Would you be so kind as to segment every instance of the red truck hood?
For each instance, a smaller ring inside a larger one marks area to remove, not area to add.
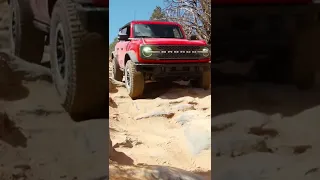
[[[284,3],[289,3],[287,4],[294,3],[310,3],[313,1],[311,0],[212,0],[212,3],[215,4],[257,4],[261,3],[265,4],[272,3],[272,4],[279,3],[283,4]]]
[[[191,40],[183,39],[165,38],[144,38],[143,40],[144,44],[155,45],[194,45],[203,46],[207,45],[205,41],[203,40]]]

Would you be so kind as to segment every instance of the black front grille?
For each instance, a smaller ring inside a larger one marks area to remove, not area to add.
[[[192,60],[195,59],[199,59],[203,57],[200,53],[196,52],[201,50],[201,47],[199,46],[186,46],[174,45],[176,46],[170,45],[164,45],[160,46],[156,46],[152,47],[153,52],[154,51],[159,51],[164,53],[158,53],[154,54],[154,57],[161,60],[170,59],[176,60],[183,59],[188,59]]]

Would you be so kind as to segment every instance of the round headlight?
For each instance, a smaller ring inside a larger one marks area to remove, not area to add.
[[[148,57],[152,56],[152,49],[149,47],[143,47],[142,52],[142,53],[144,57]]]
[[[210,53],[209,52],[209,48],[206,47],[202,49],[203,56],[208,57]]]

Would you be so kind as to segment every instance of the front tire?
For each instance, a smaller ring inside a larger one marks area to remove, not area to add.
[[[301,32],[297,37],[294,42],[294,46],[292,50],[292,54],[291,56],[292,62],[291,64],[292,80],[298,89],[303,90],[307,90],[313,88],[315,84],[316,80],[316,74],[319,65],[318,61],[320,57],[320,54],[318,49],[319,45],[320,36],[319,35],[320,31],[320,27],[318,25],[316,26],[309,27],[305,32]]]
[[[128,60],[125,67],[125,85],[128,92],[129,96],[133,99],[139,98],[143,93],[145,84],[144,77],[142,73],[136,70],[136,68],[134,64],[131,60]]]
[[[203,71],[200,78],[199,78],[195,80],[191,80],[190,82],[193,87],[199,88],[203,88],[205,90],[209,89],[211,85],[211,71]]]
[[[10,36],[11,50],[13,55],[23,59],[29,62],[40,64],[43,56],[45,43],[44,41],[45,33],[37,29],[36,28],[33,23],[33,14],[29,5],[29,1],[25,1],[11,0],[10,3],[11,18],[10,31]]]
[[[58,0],[53,11],[51,21],[50,42],[51,50],[50,54],[52,75],[54,80],[54,83],[59,95],[63,106],[73,119],[77,121],[92,118],[97,118],[103,116],[109,116],[106,114],[101,114],[107,106],[106,107],[108,88],[107,80],[108,74],[108,62],[106,59],[108,55],[105,50],[106,44],[100,34],[87,32],[82,25],[76,9],[77,4],[70,0]]]

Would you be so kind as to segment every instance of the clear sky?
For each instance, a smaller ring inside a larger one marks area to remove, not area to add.
[[[120,27],[133,20],[148,20],[156,6],[164,7],[163,6],[163,0],[109,0],[109,43],[111,43],[117,35]]]

